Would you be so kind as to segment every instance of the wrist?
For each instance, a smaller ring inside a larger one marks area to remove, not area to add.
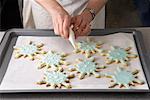
[[[86,8],[83,10],[89,12],[92,18],[93,21],[96,15],[96,11],[94,9],[88,8]]]
[[[84,16],[82,17],[87,19],[89,23],[93,20],[92,16],[90,12],[86,10],[85,10],[80,14]]]

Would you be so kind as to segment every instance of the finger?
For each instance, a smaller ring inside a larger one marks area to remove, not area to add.
[[[84,36],[88,35],[91,31],[91,29],[90,25],[86,25],[85,29],[82,31],[80,35],[83,36]]]
[[[79,27],[79,28],[82,32],[86,27],[87,23],[84,21],[83,20]]]
[[[58,20],[58,24],[59,34],[63,37],[64,37],[63,28],[63,18],[59,18]]]
[[[81,35],[83,30],[84,29],[80,29],[80,27],[78,30],[74,29],[76,31],[74,31],[76,35],[76,38],[78,38],[78,37],[83,35]]]
[[[78,37],[78,32],[75,28],[74,26],[72,29],[73,30],[75,35],[75,39],[79,38]]]
[[[71,24],[75,24],[76,17],[72,17],[71,20]]]
[[[63,23],[63,30],[64,36],[67,40],[69,37],[69,31],[71,19],[68,17],[66,17]]]
[[[83,30],[79,29],[77,30],[79,37],[80,35],[82,31]]]
[[[81,16],[76,16],[75,19],[75,27],[79,27],[82,22],[82,20]]]
[[[80,36],[81,30],[79,28],[78,30],[74,27],[73,26],[73,30],[77,39],[78,36]]]
[[[54,32],[56,35],[60,35],[58,29],[58,23],[54,21],[56,20],[53,20],[53,24]]]

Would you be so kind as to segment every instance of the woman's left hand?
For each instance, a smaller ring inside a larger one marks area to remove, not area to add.
[[[91,30],[91,25],[90,24],[92,20],[92,16],[90,12],[85,10],[86,11],[84,11],[79,15],[73,17],[71,21],[72,21],[73,27],[73,31],[75,32],[76,38],[79,36],[84,36],[89,34]]]

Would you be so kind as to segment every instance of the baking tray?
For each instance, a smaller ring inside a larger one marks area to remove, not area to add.
[[[140,89],[48,89],[50,90],[41,89],[31,90],[33,89],[17,90],[0,90],[0,93],[14,93],[35,92],[150,92],[150,68],[148,65],[150,64],[149,61],[149,57],[146,52],[143,41],[142,35],[139,31],[132,29],[105,29],[107,30],[99,29],[95,29],[91,32],[90,36],[101,36],[113,34],[117,33],[122,32],[126,34],[132,34],[134,38],[136,46],[139,56],[145,76],[149,88],[148,90]],[[8,31],[7,31],[2,40],[0,44],[0,84],[2,81],[8,66],[9,62],[10,61],[13,50],[13,46],[14,46],[17,40],[18,36],[45,36],[55,36],[53,30],[35,30],[17,29],[12,29]]]

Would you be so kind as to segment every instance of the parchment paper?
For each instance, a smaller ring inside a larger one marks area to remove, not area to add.
[[[39,61],[40,60],[31,61],[28,59],[20,58],[22,59],[14,59],[14,53],[13,53],[7,70],[2,82],[0,86],[0,90],[29,89],[50,89],[44,86],[46,85],[40,86],[35,83],[39,81],[43,78],[43,74],[46,69],[40,69],[42,70],[37,69]],[[23,45],[28,44],[30,40],[34,41],[37,43],[41,42],[45,44],[44,49],[45,50],[54,50],[60,52],[72,53],[73,48],[68,41],[59,37],[41,37],[23,36],[19,36],[15,46],[19,46]],[[134,41],[133,36],[130,34],[118,33],[116,34],[104,36],[89,36],[95,39],[97,41],[101,40],[100,41],[104,42],[103,46],[101,48],[110,50],[110,46],[119,46],[123,48],[126,48],[130,46],[133,47],[131,51],[137,54],[137,52]],[[83,80],[79,80],[78,77],[71,80],[71,82],[73,89],[109,89],[110,82],[111,78],[96,78],[93,76],[89,77],[87,77]],[[141,72],[138,74],[139,78],[145,81],[145,85],[138,85],[133,89],[148,89],[148,86],[144,76],[141,64],[139,58],[137,58],[130,61],[130,66],[126,68],[129,70],[133,70],[137,69]],[[72,63],[71,67],[75,62],[75,58],[83,58],[84,60],[84,56],[79,54],[76,55],[74,54],[67,56],[67,61]],[[123,66],[120,64],[110,64],[112,65],[107,65],[109,67],[100,71],[102,72],[114,72],[114,71],[117,67],[118,66]],[[98,58],[97,62],[101,65],[106,65],[105,63],[105,57],[102,57],[98,55],[94,55],[94,57]],[[81,37],[77,39],[77,41],[82,40],[87,38],[85,37]]]

